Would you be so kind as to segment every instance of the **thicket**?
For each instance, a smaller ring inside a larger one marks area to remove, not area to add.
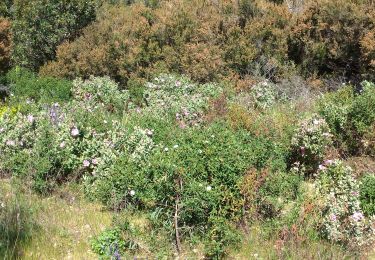
[[[276,82],[299,71],[307,77],[326,76],[341,76],[352,80],[357,76],[370,79],[373,74],[374,52],[372,36],[374,32],[374,19],[373,4],[351,1],[306,1],[301,12],[294,12],[289,9],[287,4],[278,4],[262,1],[219,2],[209,1],[202,2],[180,1],[161,1],[158,5],[150,7],[142,3],[136,3],[129,6],[119,5],[106,5],[100,10],[96,21],[85,29],[83,35],[74,41],[64,43],[57,48],[57,60],[50,62],[41,69],[41,74],[72,78],[93,75],[108,75],[122,84],[133,78],[144,78],[149,79],[155,74],[166,71],[189,75],[192,79],[204,82],[221,79],[229,79],[237,82],[239,86],[249,85],[250,79],[260,75]]]
[[[10,67],[11,53],[11,22],[7,19],[3,17],[0,16],[0,75],[4,74]]]
[[[109,209],[119,213],[112,226],[92,241],[92,249],[104,258],[136,255],[143,252],[159,257],[172,257],[172,252],[180,253],[202,245],[206,258],[218,259],[228,254],[228,248],[239,243],[239,231],[259,222],[265,239],[275,239],[277,256],[288,258],[283,247],[325,239],[353,252],[365,251],[374,244],[374,173],[354,172],[344,160],[351,156],[366,156],[373,161],[375,153],[375,85],[368,80],[358,84],[332,84],[327,80],[329,92],[320,87],[326,77],[343,77],[345,81],[359,78],[374,79],[374,14],[372,1],[307,1],[302,5],[290,5],[291,1],[242,0],[238,1],[110,1],[99,8],[95,1],[58,1],[34,0],[29,2],[10,1],[0,6],[0,13],[8,18],[0,18],[0,73],[4,74],[0,81],[10,89],[0,108],[0,174],[12,176],[37,192],[47,195],[66,182],[79,181],[88,199],[99,201]],[[5,220],[14,210],[0,206],[0,229],[5,230],[14,227]],[[129,215],[142,218],[142,226],[130,224]]]
[[[95,17],[96,10],[98,6],[98,1],[94,0],[86,1],[79,0],[67,1],[44,0],[20,1],[17,0],[12,3],[10,17],[12,24],[12,35],[13,39],[12,58],[14,64],[36,70],[47,61],[55,58],[55,51],[57,46],[61,44],[64,40],[71,40],[79,35],[80,30],[91,22]]]

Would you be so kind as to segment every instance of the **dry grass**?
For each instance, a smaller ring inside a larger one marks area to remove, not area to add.
[[[27,194],[27,198],[34,209],[34,220],[37,227],[33,232],[32,239],[23,245],[20,254],[20,259],[36,259],[40,260],[44,259],[48,260],[57,259],[97,259],[97,257],[90,249],[90,238],[94,237],[111,224],[112,216],[110,212],[103,211],[99,205],[84,201],[77,191],[72,191],[66,189],[57,193],[50,197],[40,197],[34,194]],[[1,180],[0,184],[6,190],[12,190],[9,181]]]

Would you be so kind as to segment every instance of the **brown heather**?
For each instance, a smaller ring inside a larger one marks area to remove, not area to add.
[[[10,30],[11,24],[9,20],[5,18],[1,17],[0,18],[0,74],[7,71],[10,65],[11,45],[11,35]]]

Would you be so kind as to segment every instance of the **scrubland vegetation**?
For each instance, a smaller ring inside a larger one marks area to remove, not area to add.
[[[130,259],[134,258],[169,259],[373,259],[375,255],[375,19],[375,3],[370,0],[324,0],[312,1],[272,0],[208,1],[188,0],[109,1],[5,0],[0,5],[0,256],[6,259]]]

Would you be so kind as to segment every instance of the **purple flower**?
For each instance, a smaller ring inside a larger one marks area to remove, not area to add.
[[[359,192],[357,191],[352,191],[351,194],[353,196],[359,196]]]
[[[85,93],[84,96],[86,100],[90,100],[91,98],[91,94],[89,93]]]
[[[89,167],[90,166],[90,162],[88,160],[84,160],[83,163],[84,168],[85,167]]]
[[[324,170],[327,168],[323,165],[319,165],[319,170],[323,171]]]
[[[331,222],[332,221],[336,221],[337,219],[336,215],[335,214],[331,214],[330,217]]]
[[[181,82],[180,81],[176,81],[175,85],[178,87],[181,86]]]
[[[302,146],[300,148],[301,155],[304,156],[305,156],[305,148],[306,147]]]
[[[34,123],[34,119],[35,120],[33,115],[28,115],[27,118],[28,122],[32,124]]]
[[[354,212],[352,216],[353,220],[358,221],[362,220],[364,217],[362,213],[360,212],[356,212],[358,211]]]
[[[7,146],[15,146],[15,141],[13,140],[8,140],[6,143]]]
[[[61,142],[59,146],[61,147],[59,148],[64,148],[65,146],[65,142]]]
[[[325,160],[324,162],[324,166],[325,164],[327,166],[332,164],[334,162],[331,160]]]
[[[79,131],[77,127],[73,127],[71,130],[71,136],[73,137],[77,137],[79,135]]]

